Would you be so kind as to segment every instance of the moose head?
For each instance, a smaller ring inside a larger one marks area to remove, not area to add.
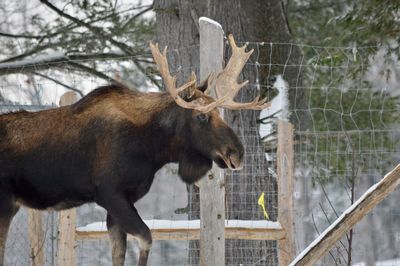
[[[192,72],[190,79],[186,83],[179,87],[176,86],[177,75],[171,76],[169,69],[167,58],[167,47],[161,53],[157,44],[150,43],[150,47],[154,58],[169,94],[178,106],[186,110],[187,123],[182,134],[187,141],[190,151],[184,152],[179,161],[179,172],[181,177],[187,182],[191,182],[195,181],[205,174],[211,167],[213,160],[220,168],[229,168],[233,170],[238,170],[242,168],[244,149],[242,144],[231,128],[224,122],[219,113],[218,108],[223,108],[236,110],[243,109],[248,109],[261,110],[269,107],[271,103],[266,103],[267,99],[260,100],[258,95],[253,101],[244,103],[233,101],[238,92],[249,82],[247,81],[239,84],[237,80],[245,64],[248,60],[253,51],[246,52],[246,44],[242,47],[238,47],[235,42],[233,36],[229,33],[228,40],[232,48],[232,55],[229,61],[221,73],[211,73],[206,80],[202,82],[199,86],[196,86],[196,75]],[[210,96],[214,92],[215,97]]]

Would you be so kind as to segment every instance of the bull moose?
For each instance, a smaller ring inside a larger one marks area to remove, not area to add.
[[[194,73],[187,83],[177,88],[175,76],[171,76],[165,50],[161,53],[157,45],[150,43],[151,50],[168,92],[144,93],[118,85],[98,87],[73,105],[36,112],[19,111],[0,115],[0,265],[3,265],[6,238],[10,223],[21,205],[41,210],[49,209],[62,210],[93,201],[107,210],[107,224],[111,245],[113,266],[124,265],[127,234],[133,235],[138,241],[140,250],[139,266],[146,265],[152,240],[150,231],[138,214],[134,204],[147,193],[153,181],[155,172],[168,162],[177,162],[179,166],[178,174],[185,183],[195,183],[211,169],[213,160],[220,168],[240,169],[244,154],[243,145],[233,131],[220,117],[218,108],[241,109],[263,109],[269,106],[265,99],[259,101],[259,97],[248,103],[235,102],[234,97],[247,81],[238,85],[237,80],[252,51],[246,52],[245,47],[237,47],[231,34],[228,39],[232,48],[232,56],[223,71],[208,78],[197,86]],[[217,97],[209,96],[212,89]]]

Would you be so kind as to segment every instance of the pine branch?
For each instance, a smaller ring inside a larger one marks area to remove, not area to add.
[[[122,27],[122,29],[125,29],[129,24],[140,16],[147,12],[152,10],[153,9],[153,5],[149,5],[148,7],[136,14],[126,22],[124,24]]]
[[[114,45],[120,49],[128,55],[134,55],[133,49],[124,43],[117,41],[107,34],[105,33],[99,28],[91,25],[64,12],[46,0],[39,0],[48,7],[59,15],[72,21],[81,26],[85,27],[91,31],[93,33],[99,37],[110,42],[110,43]],[[141,66],[139,62],[132,58],[133,63],[134,63],[139,70],[144,74],[146,73],[145,69]],[[149,77],[156,86],[160,88],[161,87],[158,83],[152,76]]]
[[[59,68],[65,71],[65,67],[68,66],[72,67],[73,69],[82,71],[98,77],[112,83],[118,84],[122,86],[127,86],[122,83],[100,72],[93,68],[74,62],[64,55],[61,55],[57,57],[53,57],[49,59],[44,58],[43,60],[32,63],[32,61],[28,60],[25,62],[6,63],[0,64],[0,76],[5,75],[23,73],[30,73],[52,68]],[[87,57],[90,55],[85,55],[83,57]],[[76,60],[79,57],[75,56]]]
[[[55,6],[46,0],[40,0],[40,1],[54,11],[59,15],[70,20],[78,25],[85,27],[91,31],[96,35],[100,37],[105,40],[107,40],[114,45],[129,55],[132,55],[133,53],[132,49],[127,45],[124,43],[119,42],[115,40],[110,36],[103,32],[100,28],[90,25],[90,23],[87,23],[68,14],[59,9]]]
[[[4,60],[0,61],[0,64],[3,63],[11,62],[19,60],[32,55],[50,48],[54,47],[55,44],[47,44],[45,45],[37,46],[34,48],[16,56],[11,57]]]
[[[16,38],[35,39],[39,39],[39,40],[51,38],[60,34],[66,31],[72,30],[77,28],[81,26],[79,25],[78,25],[73,22],[61,27],[57,31],[43,35],[37,35],[17,34],[13,34],[2,32],[0,32],[0,36],[11,38]],[[135,7],[124,10],[118,13],[121,14],[134,10],[147,7],[146,8],[133,16],[126,24],[130,23],[133,19],[138,17],[148,11],[152,9],[152,5],[144,5],[146,6]],[[114,15],[113,13],[102,17],[96,18],[98,19],[91,20],[87,23],[92,24],[107,19]],[[95,16],[90,16],[85,19],[91,19]]]
[[[26,72],[30,72],[36,69],[47,69],[58,66],[61,64],[68,64],[72,61],[92,60],[97,59],[101,59],[122,60],[126,58],[125,54],[117,53],[100,53],[96,54],[76,54],[66,55],[62,54],[48,58],[44,57],[44,58],[40,60],[30,59],[13,62],[4,62],[0,63],[0,75],[12,74],[17,73]]]
[[[12,34],[1,32],[0,31],[0,36],[5,37],[13,38],[17,38],[34,39],[40,39],[44,36],[38,35],[33,35],[17,34]]]

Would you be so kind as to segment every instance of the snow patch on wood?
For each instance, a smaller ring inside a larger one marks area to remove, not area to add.
[[[67,58],[63,52],[57,52],[57,51],[52,53],[39,55],[35,57],[30,59],[26,59],[14,62],[0,63],[0,68],[4,69],[5,68],[16,68],[25,66],[29,65],[40,64],[45,63],[51,61],[65,59]]]
[[[212,24],[222,29],[221,23],[220,25],[218,22],[217,22],[207,17],[200,17],[199,19],[199,23],[202,23],[203,22]]]
[[[288,94],[289,86],[287,82],[283,78],[281,75],[277,75],[276,80],[272,86],[278,90],[278,95],[271,100],[271,104],[270,108],[262,110],[260,114],[260,118],[268,117],[273,115],[274,113],[279,112],[274,118],[279,120],[288,121],[290,115],[289,108]],[[272,134],[273,128],[269,122],[268,124],[261,124],[260,129],[260,133],[261,137]]]
[[[143,220],[146,224],[151,230],[170,229],[177,229],[175,230],[184,229],[200,229],[200,220],[163,220],[153,219],[151,220]],[[279,222],[266,221],[262,220],[225,220],[225,228],[233,228],[256,229],[282,229],[282,228]],[[75,229],[79,232],[103,232],[107,231],[106,221],[101,222],[95,222]]]
[[[281,111],[278,115],[278,119],[286,121],[288,121],[290,114],[289,110],[288,93],[289,86],[287,82],[285,81],[281,75],[278,75],[274,84],[274,86],[279,92],[279,93],[274,99],[274,101],[276,97],[277,106]]]

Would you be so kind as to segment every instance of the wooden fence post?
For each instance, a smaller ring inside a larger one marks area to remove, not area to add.
[[[30,248],[31,246],[30,252],[31,252],[30,256],[32,260],[32,266],[40,266],[44,265],[44,242],[45,240],[44,231],[42,227],[42,212],[38,210],[28,209],[28,233],[30,241]]]
[[[59,212],[58,223],[58,238],[57,261],[58,265],[67,266],[76,266],[75,244],[76,245],[75,239],[76,233],[75,234],[76,226],[76,208],[67,210]],[[69,91],[62,95],[60,99],[60,106],[64,106],[72,104],[77,101],[78,97],[75,92]]]
[[[293,178],[294,160],[293,131],[293,125],[286,121],[282,120],[278,120],[278,134],[277,157],[278,206],[278,220],[284,229],[286,234],[285,238],[278,241],[278,257],[279,265],[286,266],[291,262],[295,255],[294,244],[293,205]]]
[[[199,182],[200,188],[200,265],[205,266],[220,266],[225,264],[225,188],[223,171],[214,164],[212,170]],[[221,25],[210,19],[203,17],[199,19],[200,37],[200,79],[203,80],[212,72],[218,72],[222,70],[223,54],[223,31]]]

